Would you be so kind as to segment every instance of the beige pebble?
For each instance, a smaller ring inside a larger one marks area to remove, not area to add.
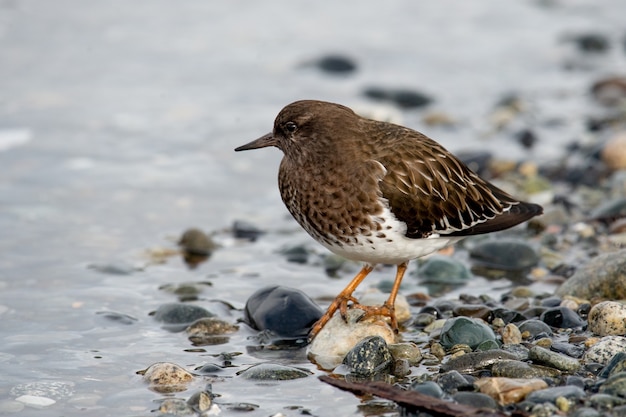
[[[518,344],[522,342],[522,335],[518,327],[514,323],[509,323],[503,328],[502,333],[502,340],[504,344]]]
[[[530,393],[534,391],[547,388],[548,386],[546,382],[540,379],[534,378],[529,379],[519,378],[490,377],[480,379],[474,382],[481,392],[490,396],[503,405],[516,403],[524,399]]]
[[[144,381],[148,382],[152,390],[161,393],[170,393],[183,391],[187,389],[187,384],[194,379],[193,375],[177,364],[166,362],[159,362],[152,365],[145,370],[136,372],[139,374],[143,375]]]
[[[612,170],[619,170],[626,169],[626,132],[619,132],[609,139],[606,143],[601,154],[603,162]]]

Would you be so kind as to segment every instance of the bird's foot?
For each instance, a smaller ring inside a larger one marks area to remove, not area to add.
[[[394,306],[389,304],[386,301],[383,305],[375,306],[363,305],[356,303],[350,306],[352,308],[356,308],[364,311],[364,314],[360,317],[359,317],[358,321],[362,321],[371,317],[380,316],[389,317],[389,323],[394,332],[398,334],[398,325],[397,320],[395,314],[395,310]]]
[[[326,324],[330,320],[338,309],[343,320],[347,322],[347,314],[348,308],[350,308],[354,305],[358,305],[357,299],[350,295],[340,295],[335,298],[328,308],[324,315],[314,324],[309,333],[309,340],[312,340],[321,330]],[[349,303],[353,303],[350,306]]]

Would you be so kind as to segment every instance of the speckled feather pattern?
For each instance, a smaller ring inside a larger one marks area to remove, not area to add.
[[[396,125],[362,118],[346,107],[335,104],[308,100],[293,103],[284,108],[277,116],[272,134],[266,136],[262,146],[276,145],[285,153],[279,171],[279,186],[282,199],[290,212],[306,231],[330,250],[348,258],[371,263],[401,263],[437,250],[467,235],[490,232],[511,227],[541,213],[540,206],[519,201],[479,177],[439,144],[419,132]]]

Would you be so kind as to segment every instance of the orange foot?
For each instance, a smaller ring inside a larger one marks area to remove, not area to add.
[[[330,320],[337,310],[339,310],[342,317],[346,322],[347,316],[348,303],[351,302],[357,305],[357,301],[353,296],[345,294],[341,294],[336,297],[330,305],[325,313],[313,326],[309,334],[309,340],[312,340],[326,324]]]

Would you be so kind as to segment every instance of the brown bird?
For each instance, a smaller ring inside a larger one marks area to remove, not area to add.
[[[390,317],[392,326],[397,330],[394,308],[395,300],[409,261],[436,251],[467,236],[497,231],[512,227],[542,213],[542,206],[520,201],[481,178],[442,146],[421,133],[402,126],[361,117],[345,106],[321,101],[305,100],[292,103],[281,110],[274,123],[274,131],[234,150],[239,151],[275,146],[284,153],[278,176],[281,197],[289,211],[302,227],[316,240],[331,251],[346,258],[364,262],[363,268],[331,304],[327,311],[311,330],[311,338],[318,333],[338,309],[345,320],[348,307],[363,309],[366,316],[381,315]],[[398,265],[395,280],[387,301],[381,306],[361,306],[352,293],[378,263]]]

